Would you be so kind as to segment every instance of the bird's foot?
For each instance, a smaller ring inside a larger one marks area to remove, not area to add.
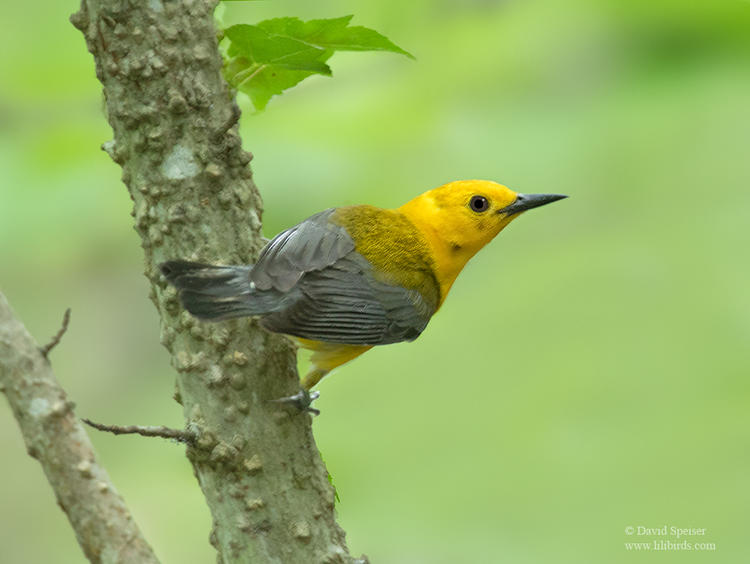
[[[276,399],[269,401],[276,403],[280,403],[292,406],[300,412],[308,412],[314,415],[319,415],[321,411],[311,406],[312,402],[320,396],[320,391],[309,391],[301,387],[300,391],[293,395]]]

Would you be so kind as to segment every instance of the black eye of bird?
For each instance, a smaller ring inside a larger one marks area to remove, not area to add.
[[[487,211],[489,208],[489,201],[483,196],[476,195],[471,198],[469,203],[469,207],[475,212],[481,213]]]

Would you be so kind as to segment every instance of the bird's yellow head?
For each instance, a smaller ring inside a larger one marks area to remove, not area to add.
[[[567,197],[559,194],[519,194],[498,183],[479,180],[463,180],[449,183],[420,195],[399,208],[425,235],[433,252],[440,282],[445,295],[458,274],[468,261],[472,257],[514,219],[524,211]]]

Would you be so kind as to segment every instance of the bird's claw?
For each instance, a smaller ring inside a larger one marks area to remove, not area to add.
[[[311,406],[312,402],[320,396],[320,391],[315,391],[311,392],[301,387],[300,391],[293,395],[276,399],[269,401],[276,403],[280,403],[292,406],[300,412],[308,412],[314,415],[319,415],[321,411]]]

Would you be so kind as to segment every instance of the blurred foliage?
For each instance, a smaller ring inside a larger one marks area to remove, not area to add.
[[[242,133],[265,204],[265,232],[269,236],[323,208],[354,203],[395,206],[429,188],[457,178],[493,178],[521,191],[568,193],[571,199],[524,215],[474,259],[457,282],[445,306],[417,342],[375,349],[323,381],[315,434],[342,499],[337,507],[353,551],[386,563],[516,562],[632,562],[625,526],[702,526],[718,550],[694,556],[702,562],[742,562],[750,559],[745,527],[750,494],[750,409],[749,189],[750,3],[742,1],[457,0],[350,2],[277,1],[226,4],[226,24],[292,15],[310,19],[350,13],[408,48],[418,59],[341,53],[334,82],[314,76],[275,101],[271,112],[242,118]],[[76,3],[41,0],[33,14],[19,2],[5,5],[0,64],[0,286],[34,335],[43,341],[57,330],[65,307],[73,307],[70,331],[51,355],[56,372],[85,417],[113,423],[182,424],[166,352],[158,345],[158,319],[148,299],[138,238],[131,228],[130,203],[116,167],[97,146],[110,138],[92,62],[79,33],[66,21]],[[164,562],[211,562],[210,518],[181,447],[158,441],[94,434],[94,440],[112,476]],[[27,456],[8,408],[0,401],[0,562],[80,562],[83,556],[36,463]],[[682,562],[690,558],[680,551],[638,555],[638,561]]]

